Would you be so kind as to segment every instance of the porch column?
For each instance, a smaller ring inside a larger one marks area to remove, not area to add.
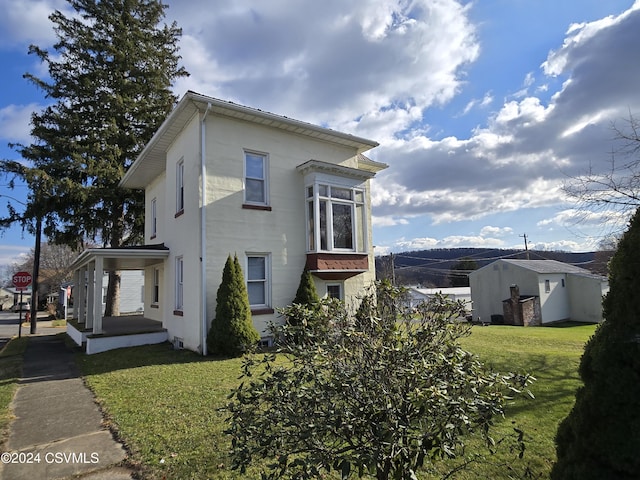
[[[85,328],[93,328],[94,322],[94,311],[93,307],[95,294],[95,264],[91,261],[87,266],[87,308],[86,323]]]
[[[86,323],[86,297],[87,285],[86,274],[87,270],[84,266],[76,271],[76,284],[74,303],[74,313],[77,317],[78,324]]]
[[[104,275],[103,262],[103,258],[100,256],[96,256],[95,263],[95,285],[94,300],[92,308],[93,308],[94,314],[93,333],[97,334],[102,332],[102,302],[103,280]]]

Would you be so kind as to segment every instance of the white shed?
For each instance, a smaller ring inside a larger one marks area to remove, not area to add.
[[[528,298],[536,298],[540,306],[540,323],[545,324],[566,320],[591,323],[602,322],[602,297],[608,290],[607,278],[591,274],[588,270],[553,260],[519,260],[501,259],[469,274],[474,319],[484,321],[494,320],[504,315],[503,302],[512,296],[511,286],[518,286],[519,295]]]

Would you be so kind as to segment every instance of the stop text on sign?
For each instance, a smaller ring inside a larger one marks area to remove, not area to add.
[[[12,278],[13,283],[16,288],[22,288],[26,287],[30,285],[32,281],[32,275],[27,272],[19,272],[14,274]]]

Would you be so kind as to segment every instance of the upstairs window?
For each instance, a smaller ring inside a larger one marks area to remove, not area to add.
[[[244,178],[244,187],[245,203],[256,205],[268,205],[268,159],[267,155],[258,153],[245,151]]]
[[[153,198],[151,202],[151,237],[152,239],[156,237],[157,233],[157,202],[156,198]]]
[[[339,251],[366,252],[365,196],[363,188],[356,188],[319,183],[306,187],[307,201],[308,251]]]
[[[183,212],[185,203],[184,202],[184,160],[180,160],[177,165],[176,170],[176,213],[178,214]]]

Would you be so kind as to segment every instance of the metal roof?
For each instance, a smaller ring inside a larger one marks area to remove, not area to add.
[[[588,270],[565,263],[553,260],[527,260],[505,259],[501,259],[500,261],[542,274],[559,273],[592,274]]]
[[[165,154],[169,147],[187,124],[195,115],[207,111],[211,114],[237,119],[279,129],[320,140],[355,148],[358,154],[380,145],[377,142],[264,111],[207,96],[191,91],[187,92],[159,128],[121,180],[120,186],[127,188],[143,188],[164,171],[165,167]]]

